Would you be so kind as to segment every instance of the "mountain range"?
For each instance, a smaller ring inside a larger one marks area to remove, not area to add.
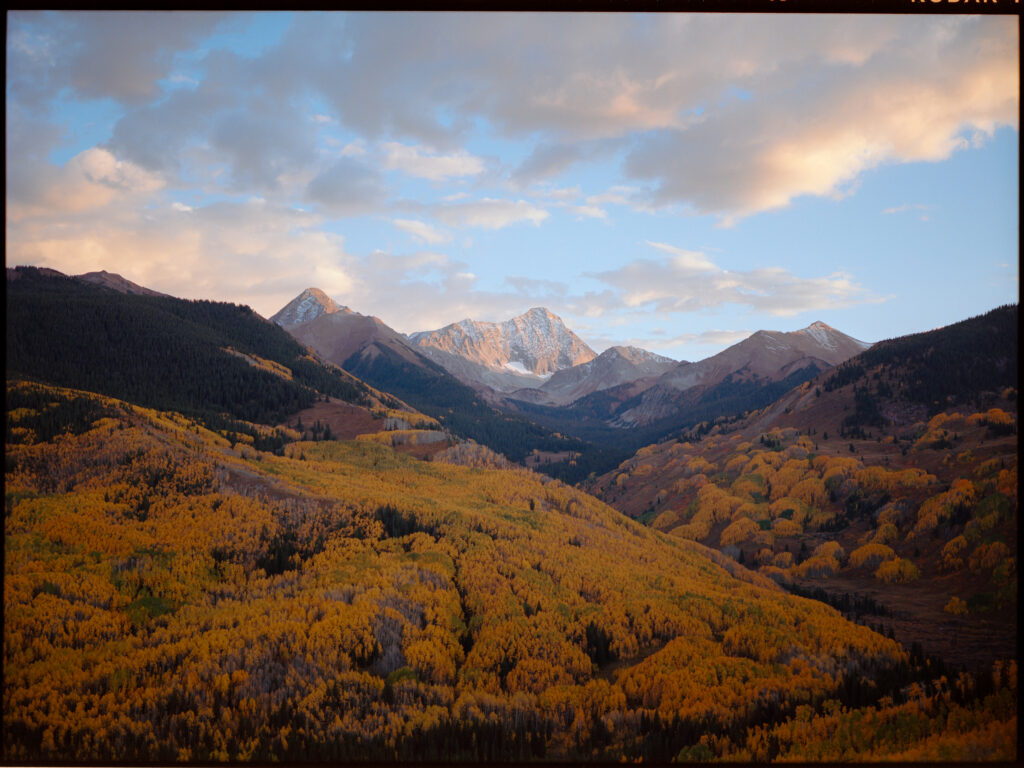
[[[627,429],[644,428],[643,439],[726,412],[763,406],[787,389],[852,356],[870,346],[819,322],[794,332],[760,331],[718,354],[700,362],[677,361],[634,347],[612,347],[598,355],[547,308],[537,307],[504,322],[492,323],[467,319],[433,331],[417,332],[404,336],[381,322],[340,307],[319,289],[310,287],[270,318],[327,359],[351,371],[363,373],[378,386],[367,367],[382,354],[382,346],[414,368],[437,375],[427,360],[479,393],[486,402],[507,413],[518,414],[553,428],[610,442]]]
[[[866,345],[820,323],[792,333],[762,331],[708,359],[694,363],[674,361],[638,348],[612,347],[598,355],[554,314],[539,307],[499,324],[466,320],[432,331],[403,335],[379,319],[338,304],[322,291],[311,286],[282,308],[270,319],[303,347],[381,392],[388,392],[457,433],[483,444],[517,462],[537,451],[553,460],[547,471],[577,482],[592,472],[603,472],[643,445],[708,419],[765,406],[787,390],[864,349]],[[8,270],[8,290],[23,275],[31,275],[32,290],[69,290],[69,307],[103,304],[101,298],[81,293],[85,286],[113,292],[139,304],[138,311],[151,318],[136,333],[137,339],[153,338],[147,356],[178,339],[156,341],[172,331],[160,327],[156,318],[167,311],[192,317],[197,309],[105,271],[68,278],[51,270],[19,270]],[[152,366],[136,380],[110,393],[138,390],[161,366]],[[32,356],[16,336],[9,345],[17,360]],[[98,362],[89,366],[98,383],[110,365]],[[59,359],[39,360],[40,371],[53,369]],[[248,350],[259,359],[272,359],[266,349]],[[84,354],[80,345],[65,357],[68,362]],[[240,348],[238,340],[220,343],[220,347]],[[168,371],[167,382],[181,376],[181,371]],[[106,304],[101,312],[110,313],[120,304]],[[104,350],[98,339],[89,355]],[[279,364],[289,365],[288,358],[276,353]],[[211,347],[210,355],[227,354]],[[235,370],[235,361],[220,371]]]
[[[806,328],[786,333],[761,330],[746,339],[707,359],[694,363],[682,362],[663,374],[646,389],[626,402],[616,411],[614,423],[623,426],[643,426],[705,403],[729,399],[729,390],[751,391],[764,390],[770,401],[778,389],[775,385],[781,382],[787,389],[867,349],[870,345],[855,339],[821,322],[815,322]]]

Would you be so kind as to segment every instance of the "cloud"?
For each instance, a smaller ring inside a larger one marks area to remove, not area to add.
[[[7,199],[9,258],[48,258],[56,268],[115,269],[164,291],[226,298],[251,297],[272,312],[311,281],[333,284],[351,303],[415,328],[459,314],[494,317],[523,310],[523,298],[539,294],[568,313],[609,323],[641,312],[673,314],[729,305],[780,314],[880,300],[849,276],[825,267],[814,277],[770,268],[730,273],[704,253],[654,241],[644,257],[594,276],[596,290],[571,294],[566,286],[518,276],[494,291],[481,290],[486,271],[475,262],[423,261],[426,252],[388,257],[346,255],[342,239],[324,229],[333,217],[375,215],[389,233],[391,224],[437,250],[461,228],[499,229],[526,221],[538,226],[561,208],[572,217],[613,218],[619,207],[670,215],[692,212],[716,216],[724,223],[789,205],[801,195],[837,197],[851,192],[866,172],[889,164],[934,161],[983,145],[1001,125],[1017,126],[1019,110],[1019,32],[1012,19],[993,16],[831,16],[528,14],[295,14],[279,38],[242,54],[238,36],[216,34],[249,26],[252,17],[183,13],[96,14],[12,12],[8,18]],[[399,200],[387,185],[403,181],[387,169],[435,183],[403,185],[427,196]],[[457,239],[463,253],[472,248],[464,230]],[[295,260],[290,272],[280,264],[281,253]],[[569,170],[587,173],[559,180]]]
[[[431,251],[417,251],[410,253],[395,253],[379,250],[353,262],[354,282],[349,294],[332,296],[360,312],[379,315],[393,328],[405,333],[442,327],[456,319],[467,317],[484,320],[502,320],[524,311],[531,297],[527,284],[514,285],[512,291],[494,291],[479,288],[477,276],[466,263],[443,254]]]
[[[356,140],[346,144],[340,151],[340,155],[348,157],[362,156],[366,154],[366,150],[364,142],[361,140]]]
[[[513,184],[524,185],[539,182],[559,175],[579,163],[602,159],[610,156],[624,145],[617,137],[612,139],[568,142],[543,142],[536,145],[531,153],[512,173]]]
[[[778,68],[751,79],[752,98],[707,110],[701,120],[688,127],[672,127],[646,133],[625,162],[628,175],[656,182],[656,201],[687,204],[699,213],[716,213],[727,226],[740,217],[787,206],[799,195],[838,196],[864,172],[884,164],[944,160],[979,137],[991,136],[997,125],[1017,126],[1019,103],[1019,50],[1014,27],[1004,19],[958,18],[890,24],[888,31],[895,39],[874,48],[856,44],[859,33],[855,31],[842,55],[826,44],[804,61],[779,61]]]
[[[263,201],[222,202],[194,208],[186,214],[169,205],[162,208],[139,209],[119,205],[100,218],[87,211],[76,214],[34,218],[7,224],[8,263],[47,266],[72,275],[102,269],[121,274],[136,283],[177,296],[246,303],[267,317],[312,283],[332,295],[347,293],[355,283],[355,259],[345,251],[343,238],[322,230],[322,218]]]
[[[564,299],[569,289],[568,284],[564,282],[518,276],[505,277],[505,283],[511,287],[517,293],[529,298],[531,303],[537,300]]]
[[[176,53],[186,50],[229,18],[223,13],[200,13],[88,12],[56,14],[32,12],[11,12],[9,16],[8,85],[22,103],[38,106],[68,86],[78,98],[91,99],[110,98],[125,104],[139,104],[160,95],[159,80],[170,76]]]
[[[899,206],[887,208],[882,211],[883,214],[892,214],[915,210],[928,210],[931,206],[920,204],[904,204]]]
[[[16,221],[30,216],[70,214],[103,208],[117,201],[124,203],[130,200],[136,200],[164,187],[164,181],[158,174],[154,174],[129,161],[120,160],[107,150],[94,147],[75,155],[62,167],[45,161],[39,162],[30,176],[22,166],[14,170],[8,181],[8,219]],[[24,157],[10,163],[19,167]]]
[[[409,146],[394,142],[387,142],[381,146],[385,154],[384,167],[390,170],[398,170],[415,177],[439,181],[454,177],[471,176],[481,173],[485,168],[482,159],[463,152],[446,155],[437,154],[418,146]]]
[[[382,148],[384,167],[434,181],[483,176],[486,162],[465,149],[467,135],[485,125],[496,137],[525,141],[525,159],[513,161],[508,180],[518,187],[556,176],[575,165],[626,156],[623,168],[631,186],[651,188],[634,198],[622,194],[615,202],[639,207],[676,206],[732,223],[742,217],[787,206],[800,195],[835,196],[848,192],[865,172],[885,164],[938,160],[986,141],[1000,125],[1017,126],[1019,110],[1019,36],[1012,18],[993,16],[776,16],[695,14],[648,15],[480,13],[296,14],[278,41],[245,56],[219,46],[198,55],[195,45],[212,31],[248,24],[249,16],[196,13],[14,13],[9,24],[8,81],[9,96],[31,112],[65,89],[73,99],[115,99],[131,108],[115,127],[108,150],[153,172],[176,173],[233,189],[249,185],[266,194],[320,175],[325,161],[316,151],[317,130],[339,130]],[[161,91],[161,83],[184,68],[197,87]],[[603,201],[587,200],[576,214],[598,216]],[[290,119],[297,113],[332,122]]]
[[[167,175],[189,173],[199,178],[200,183],[208,181],[227,158],[217,157],[209,135],[217,123],[243,104],[242,93],[237,89],[223,89],[205,81],[195,90],[180,89],[173,91],[163,100],[128,110],[115,124],[107,146],[114,152],[152,171],[158,171]],[[228,139],[225,124],[221,122],[222,142]]]
[[[537,145],[532,152],[519,166],[513,174],[513,179],[519,183],[529,183],[558,175],[583,159],[584,155],[582,149],[578,144],[559,143]]]
[[[338,159],[309,182],[304,195],[307,200],[320,206],[330,214],[338,216],[351,216],[364,214],[376,210],[383,205],[386,195],[386,188],[376,169],[360,161],[345,157]]]
[[[487,198],[475,201],[454,203],[437,207],[435,215],[450,227],[475,227],[487,229],[500,229],[521,222],[528,221],[538,225],[549,216],[547,211],[523,200],[515,201]]]
[[[670,351],[682,348],[705,347],[712,347],[716,349],[724,349],[748,338],[754,332],[749,330],[734,330],[713,329],[697,333],[687,333],[670,336],[655,334],[631,338],[618,344],[634,346],[653,351],[659,350]]]
[[[663,251],[672,254],[672,265],[681,272],[690,271],[718,271],[718,267],[708,259],[706,255],[701,252],[684,249],[662,243],[646,241],[647,245]]]
[[[605,192],[587,197],[587,202],[592,205],[611,204],[625,205],[627,206],[635,204],[637,196],[641,191],[635,187],[619,185],[608,188]]]
[[[610,291],[589,298],[592,313],[624,309],[643,309],[666,314],[696,312],[728,305],[746,306],[752,310],[779,316],[789,316],[812,310],[849,306],[861,302],[883,300],[871,295],[844,273],[836,273],[823,277],[807,278],[799,277],[779,267],[768,267],[747,271],[727,271],[715,265],[705,254],[658,243],[648,244],[673,255],[667,259],[637,259],[617,269],[587,274],[608,286]]]
[[[229,187],[240,190],[249,189],[272,190],[280,187],[284,179],[298,169],[309,167],[316,156],[314,149],[314,133],[310,126],[279,110],[253,108],[251,103],[244,108],[220,116],[213,125],[209,135],[210,144],[229,165],[231,178]]]
[[[440,231],[423,222],[416,220],[394,219],[391,222],[400,229],[407,232],[420,241],[431,244],[438,244],[450,242],[452,238],[449,234]]]
[[[607,219],[607,212],[599,207],[590,205],[578,206],[569,205],[565,208],[579,218],[588,218]]]

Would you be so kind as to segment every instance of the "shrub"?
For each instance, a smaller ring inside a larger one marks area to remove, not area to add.
[[[895,558],[895,553],[892,548],[883,544],[873,542],[864,545],[852,551],[849,560],[850,567],[859,567],[863,566],[872,567],[876,566],[885,561]]]
[[[968,611],[967,603],[961,599],[953,595],[944,607],[944,611],[953,615],[966,615]]]
[[[883,562],[875,572],[874,577],[886,583],[894,583],[899,584],[912,582],[918,579],[920,575],[920,571],[916,565],[910,561],[903,558],[895,558],[895,559]]]

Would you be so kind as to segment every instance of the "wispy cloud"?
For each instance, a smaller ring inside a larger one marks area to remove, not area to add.
[[[422,147],[405,145],[394,142],[387,142],[381,146],[385,156],[384,167],[390,170],[399,170],[409,175],[436,181],[457,177],[472,176],[479,174],[484,170],[484,164],[482,159],[464,152],[449,154],[437,154]]]
[[[665,335],[654,335],[631,340],[633,345],[652,350],[669,350],[681,347],[709,347],[724,348],[737,343],[749,337],[754,332],[749,330],[736,330],[714,329],[698,333],[687,333],[669,336]]]
[[[500,229],[517,223],[528,222],[538,225],[550,216],[547,211],[524,200],[515,201],[489,198],[485,198],[475,201],[454,203],[437,207],[435,215],[450,227],[475,227],[487,229]]]
[[[899,206],[886,208],[881,212],[884,214],[894,214],[909,211],[922,211],[929,210],[931,206],[920,204],[912,204],[908,203]]]
[[[452,241],[451,235],[443,232],[421,221],[415,220],[395,219],[391,222],[400,229],[407,232],[420,241],[431,244],[440,244]]]
[[[661,314],[690,313],[729,305],[744,306],[752,310],[779,316],[792,316],[806,311],[842,307],[864,302],[880,300],[855,283],[850,275],[841,273],[809,278],[799,277],[780,267],[767,267],[746,271],[730,271],[717,266],[706,254],[661,243],[648,242],[650,246],[670,254],[667,259],[636,259],[617,269],[588,274],[610,288],[601,298],[606,310],[644,307]]]

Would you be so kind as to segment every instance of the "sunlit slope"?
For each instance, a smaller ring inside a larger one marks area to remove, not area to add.
[[[918,641],[926,651],[972,667],[1014,654],[1017,645],[1018,477],[1017,307],[1011,305],[936,331],[882,342],[817,379],[794,389],[765,410],[703,426],[678,439],[647,446],[587,488],[622,511],[672,535],[697,540],[784,584],[827,591],[847,603],[859,593],[870,594],[881,610],[870,621],[884,621],[907,647]]]
[[[292,443],[284,456],[233,448],[192,421],[73,391],[12,384],[47,394],[49,405],[9,413],[6,458],[4,618],[4,759],[143,760],[456,759],[631,756],[662,760],[692,753],[766,760],[807,740],[768,732],[822,713],[872,705],[884,693],[897,708],[912,674],[897,644],[843,619],[827,606],[787,595],[740,568],[734,578],[699,546],[644,528],[581,492],[523,471],[482,470],[412,460],[375,443]],[[871,744],[884,752],[909,749],[931,733],[958,733],[927,712],[912,735]],[[24,424],[38,424],[51,411],[72,428],[48,442],[36,442]],[[964,719],[960,730],[1014,727],[1008,718]]]

